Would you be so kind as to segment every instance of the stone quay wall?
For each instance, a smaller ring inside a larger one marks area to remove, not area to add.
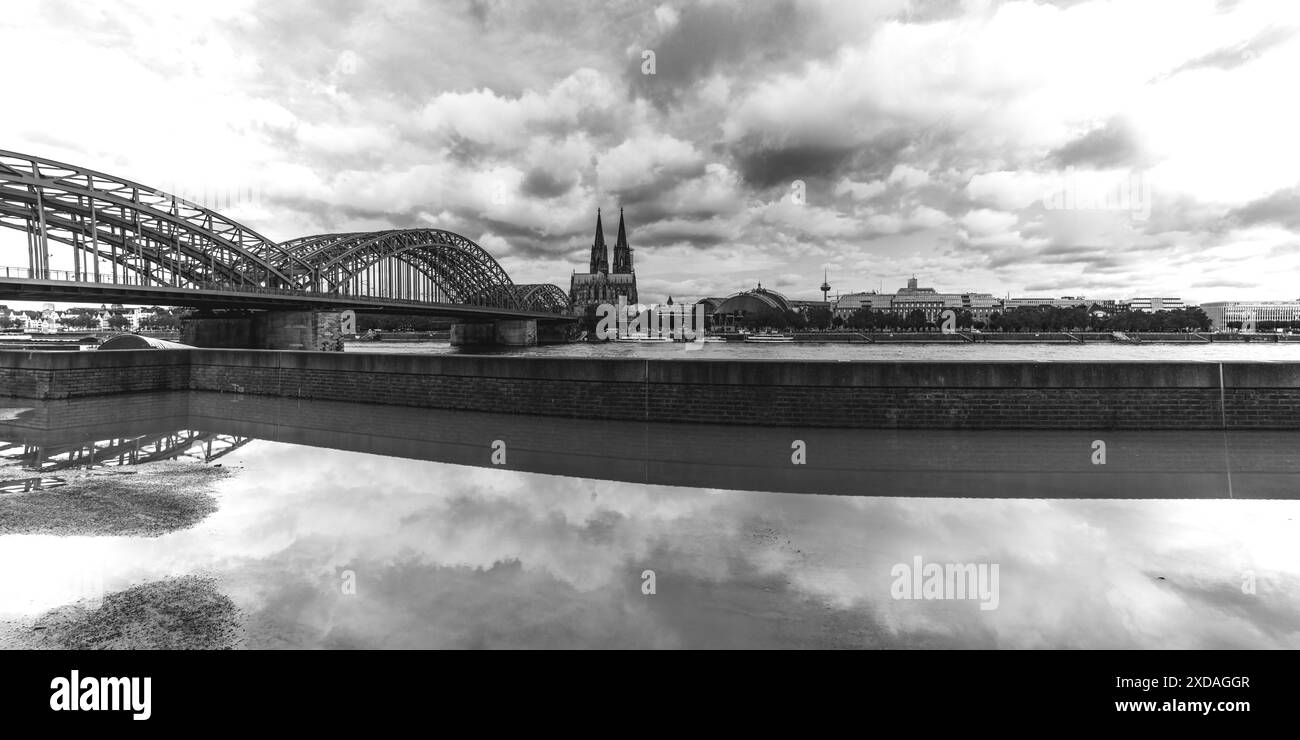
[[[147,391],[195,390],[500,413],[644,421],[819,427],[954,429],[1300,429],[1300,363],[1212,362],[878,362],[506,357],[463,355],[415,355],[210,349],[83,352],[0,351],[0,397],[55,399]]]

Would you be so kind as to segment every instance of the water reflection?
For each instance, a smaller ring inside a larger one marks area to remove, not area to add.
[[[59,477],[30,477],[15,479],[0,479],[0,493],[27,493],[55,488],[66,485],[66,479]]]
[[[7,450],[0,450],[0,459],[14,460],[24,469],[48,471],[105,466],[135,466],[157,461],[190,458],[207,463],[213,462],[238,449],[253,440],[246,437],[185,429],[140,435],[48,444],[12,444],[9,448],[22,451],[16,454],[6,454]]]
[[[507,469],[579,478],[731,490],[872,496],[1010,498],[1295,498],[1300,480],[1300,433],[1253,431],[968,431],[819,429],[671,424],[494,414],[205,393],[177,393],[50,402],[8,409],[7,420],[0,420],[0,464],[16,462],[25,470],[48,472],[81,467],[132,465],[183,458],[212,463],[256,439],[469,466],[493,467],[493,443],[502,442]]]
[[[21,627],[82,595],[88,579],[111,593],[190,574],[210,575],[239,610],[248,647],[1300,647],[1300,563],[1293,433],[932,433],[687,427],[468,414],[244,397],[183,395],[34,405],[0,415],[0,439],[66,450],[87,441],[167,435],[183,429],[252,440],[210,466],[195,457],[137,465],[134,470],[175,466],[234,469],[216,485],[217,509],[192,527],[155,537],[0,536],[0,562],[8,588],[0,592],[0,619]],[[1000,564],[1002,589],[998,610],[981,611],[970,601],[908,601],[891,597],[891,568],[919,556],[930,562]],[[1099,437],[1109,445],[1106,466],[1092,465],[1092,444]],[[507,441],[507,465],[491,465],[491,442]],[[807,443],[807,466],[791,465],[793,439]],[[656,593],[643,593],[645,571],[655,571]]]

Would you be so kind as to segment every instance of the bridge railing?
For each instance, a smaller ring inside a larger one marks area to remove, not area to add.
[[[101,274],[100,279],[95,280],[93,275],[64,270],[34,270],[30,268],[0,266],[0,275],[9,279],[38,280],[132,287],[175,288],[210,291],[244,295],[270,295],[307,298],[354,298],[360,300],[381,301],[386,304],[407,305],[418,307],[443,304],[448,306],[477,305],[439,301],[430,301],[351,294],[345,291],[317,291],[215,282],[192,283],[182,286],[161,285],[145,276],[128,272],[120,273],[116,276]]]
[[[118,285],[136,287],[168,287],[159,285],[147,276],[129,272],[122,272],[115,276],[111,274],[101,274],[98,280],[90,273],[48,269],[38,270],[22,267],[0,267],[0,275],[5,278],[100,284],[105,285]]]

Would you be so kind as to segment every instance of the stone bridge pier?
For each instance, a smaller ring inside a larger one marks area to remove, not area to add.
[[[271,310],[246,315],[200,316],[183,320],[181,328],[181,342],[195,347],[210,348],[289,350],[326,351],[343,351],[343,337],[344,311],[326,310]]]
[[[577,334],[577,325],[570,321],[539,321],[535,319],[503,320],[453,324],[450,333],[450,343],[454,346],[535,346],[539,344],[553,344],[573,341]]]
[[[536,320],[525,319],[521,320],[501,320],[486,322],[464,323],[453,324],[450,333],[450,343],[454,346],[494,345],[507,346],[536,346],[538,342],[538,325]]]

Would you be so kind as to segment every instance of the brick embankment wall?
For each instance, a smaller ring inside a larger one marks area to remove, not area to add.
[[[1028,362],[934,363],[660,360],[325,353],[210,349],[64,353],[0,352],[0,396],[52,399],[180,389],[513,414],[661,422],[697,422],[775,426],[941,429],[1300,429],[1300,363],[1121,362]]]
[[[191,358],[186,350],[168,351],[149,350],[56,352],[38,351],[0,351],[0,396],[50,400],[125,393],[188,389]]]

